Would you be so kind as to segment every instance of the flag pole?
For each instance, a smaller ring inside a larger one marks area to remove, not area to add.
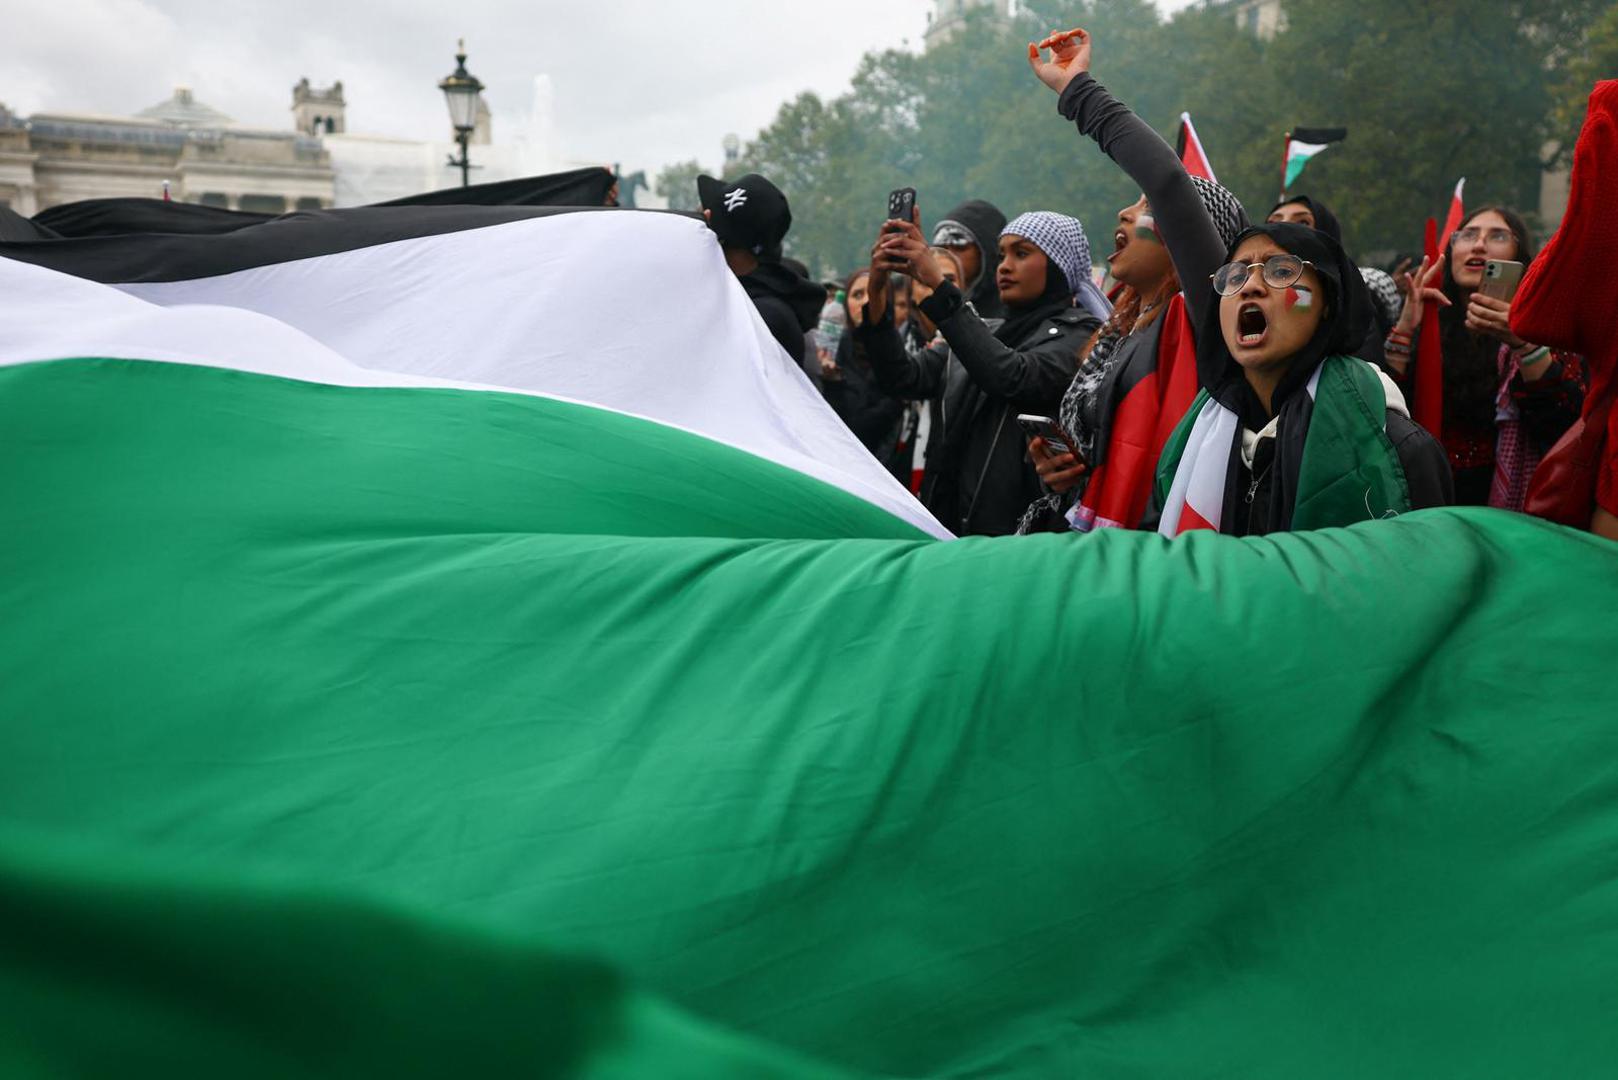
[[[1283,142],[1283,155],[1281,169],[1281,177],[1280,192],[1277,202],[1283,201],[1286,196],[1287,185],[1286,181],[1288,161],[1292,131],[1284,133]]]

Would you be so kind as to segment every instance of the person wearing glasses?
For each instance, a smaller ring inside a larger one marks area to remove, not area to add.
[[[1146,524],[1158,455],[1198,391],[1193,329],[1212,300],[1206,282],[1248,220],[1238,199],[1218,184],[1188,175],[1172,147],[1089,74],[1093,42],[1087,30],[1056,32],[1027,50],[1034,75],[1058,95],[1057,110],[1137,183],[1141,198],[1119,211],[1107,264],[1120,287],[1112,315],[1080,349],[1078,370],[1054,416],[1076,452],[1059,451],[1037,436],[1028,440],[1028,450],[1044,489],[1023,514],[1018,533],[1088,531],[1100,528],[1138,528]]]
[[[1211,279],[1213,298],[1197,338],[1197,368],[1202,391],[1170,439],[1158,464],[1159,532],[1169,536],[1200,528],[1238,536],[1342,526],[1453,502],[1453,488],[1444,449],[1433,436],[1411,421],[1401,393],[1381,370],[1353,355],[1370,326],[1372,301],[1362,277],[1335,240],[1315,229],[1293,223],[1268,223],[1243,232]]]
[[[1519,214],[1501,205],[1474,210],[1450,238],[1447,254],[1436,267],[1424,263],[1410,281],[1418,281],[1385,345],[1389,367],[1409,394],[1413,386],[1421,318],[1428,304],[1439,304],[1443,398],[1441,437],[1454,473],[1457,503],[1522,511],[1532,473],[1541,459],[1580,414],[1585,394],[1585,369],[1580,357],[1525,341],[1510,330],[1511,301],[1481,294],[1487,260],[1505,260],[1529,264],[1534,256],[1526,226]]]

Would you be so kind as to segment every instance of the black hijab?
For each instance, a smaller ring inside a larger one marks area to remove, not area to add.
[[[1259,234],[1272,239],[1278,247],[1311,263],[1324,291],[1322,318],[1313,336],[1296,354],[1272,397],[1273,415],[1279,418],[1274,443],[1274,480],[1269,487],[1269,504],[1262,520],[1285,529],[1296,504],[1303,446],[1314,404],[1304,389],[1317,369],[1332,355],[1352,356],[1367,334],[1371,322],[1373,301],[1361,275],[1336,241],[1320,230],[1286,222],[1253,226],[1240,234],[1227,252],[1227,262],[1246,239]],[[1219,317],[1219,297],[1215,294],[1197,341],[1198,380],[1217,401],[1237,414],[1243,427],[1256,431],[1267,425],[1272,414],[1267,412],[1226,345]],[[1235,523],[1238,468],[1228,470],[1223,521]],[[1233,463],[1240,459],[1241,433],[1239,428],[1231,451]]]
[[[1279,413],[1284,403],[1301,389],[1328,355],[1353,355],[1368,332],[1372,317],[1372,300],[1362,278],[1339,244],[1321,231],[1297,224],[1275,223],[1250,227],[1239,235],[1227,251],[1227,262],[1248,237],[1263,235],[1274,241],[1278,247],[1311,263],[1325,291],[1323,315],[1314,335],[1297,354],[1272,397],[1272,411]],[[1197,339],[1198,379],[1210,394],[1241,417],[1245,426],[1255,429],[1265,424],[1269,418],[1226,345],[1220,322],[1220,297],[1214,296]],[[1211,283],[1199,287],[1212,289]]]
[[[1314,228],[1328,235],[1340,245],[1342,241],[1340,224],[1332,211],[1324,204],[1306,195],[1296,195],[1283,200],[1271,208],[1270,215],[1290,204],[1300,204],[1308,208],[1315,220]]]
[[[1013,349],[1045,320],[1073,307],[1073,291],[1061,269],[1047,255],[1045,275],[1045,287],[1041,295],[1029,303],[1020,305],[1006,304],[1006,318],[993,332],[996,338]]]

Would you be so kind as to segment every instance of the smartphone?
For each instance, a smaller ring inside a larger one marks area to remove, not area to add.
[[[1016,420],[1030,438],[1038,436],[1043,439],[1052,452],[1058,454],[1071,454],[1077,459],[1079,455],[1074,441],[1065,433],[1054,419],[1045,416],[1029,414],[1019,414]]]
[[[1483,295],[1509,302],[1514,296],[1524,271],[1524,264],[1516,261],[1490,259],[1485,262],[1483,281],[1479,290]]]
[[[916,197],[916,189],[909,187],[892,190],[888,198],[888,219],[908,222],[912,220]]]

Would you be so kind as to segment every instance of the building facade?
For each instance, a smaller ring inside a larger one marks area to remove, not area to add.
[[[447,126],[442,140],[411,140],[349,132],[343,84],[317,88],[305,77],[292,88],[291,126],[281,131],[245,127],[201,101],[187,88],[177,88],[169,99],[129,117],[46,111],[22,118],[0,105],[0,205],[26,216],[63,203],[102,197],[162,197],[166,186],[174,200],[268,214],[387,201],[460,184],[460,171],[447,163],[458,149]],[[471,148],[473,182],[499,181],[569,167],[555,155],[549,78],[537,76],[531,112],[512,140],[496,144],[489,106],[481,98]]]
[[[26,216],[56,205],[91,198],[129,196],[162,197],[166,181],[172,199],[269,214],[332,206],[335,198],[334,175],[328,154],[318,138],[293,131],[268,131],[235,126],[229,117],[196,100],[190,89],[178,87],[169,99],[129,117],[62,112],[37,113],[23,120],[0,108],[0,202]]]

